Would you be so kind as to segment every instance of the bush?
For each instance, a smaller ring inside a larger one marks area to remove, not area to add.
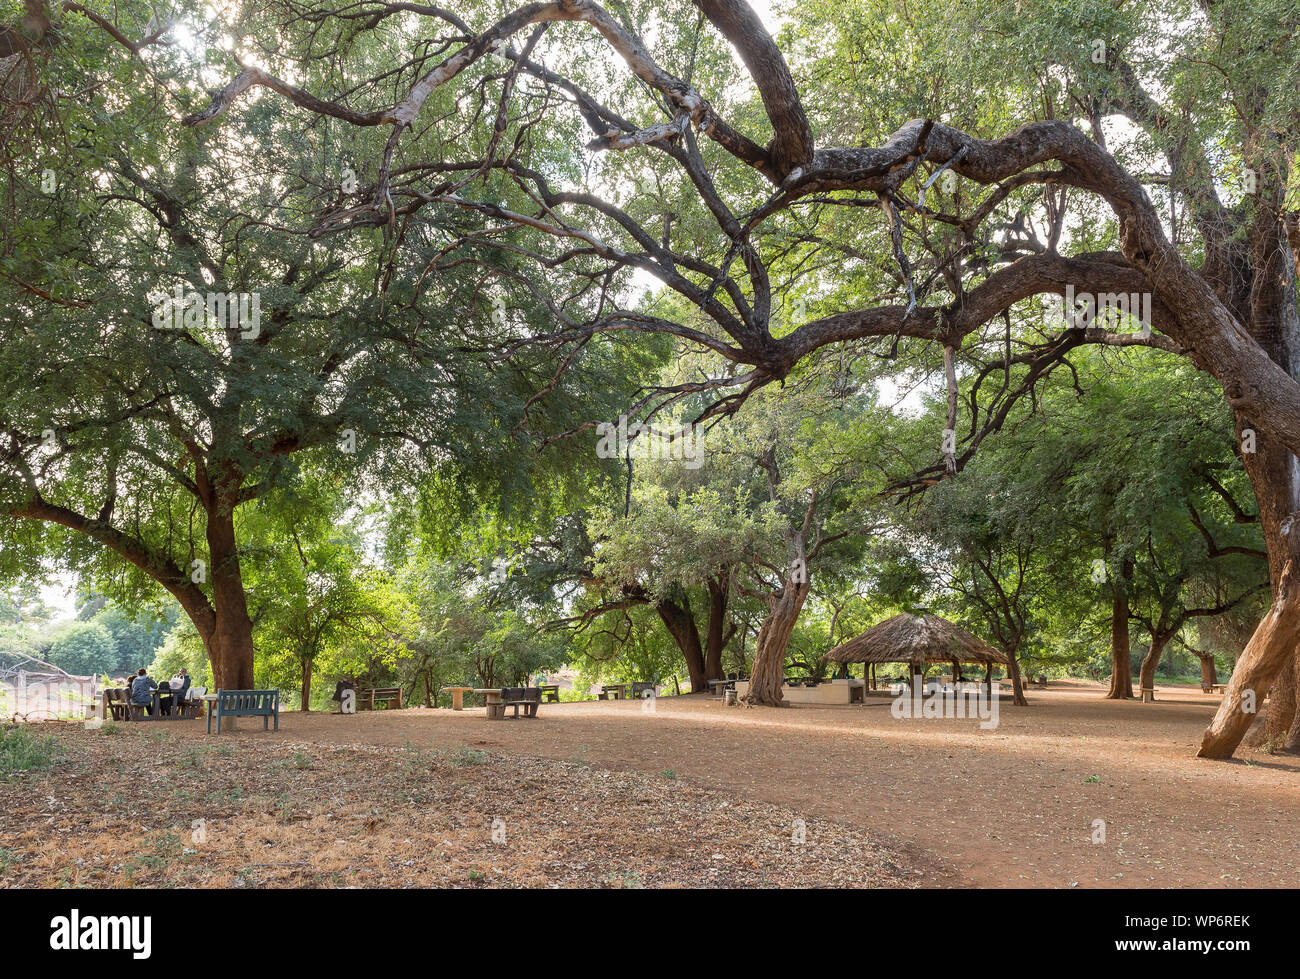
[[[8,775],[15,772],[39,770],[51,768],[62,756],[63,750],[56,737],[38,735],[26,726],[0,727],[0,775]]]

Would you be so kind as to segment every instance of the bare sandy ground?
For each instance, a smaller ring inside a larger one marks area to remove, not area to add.
[[[659,699],[650,713],[638,701],[546,704],[537,720],[488,721],[479,707],[462,711],[414,709],[353,715],[284,714],[279,737],[324,744],[463,745],[624,770],[672,774],[816,817],[886,833],[942,859],[950,872],[930,882],[952,885],[1059,887],[1300,887],[1300,759],[1244,751],[1231,763],[1197,760],[1193,752],[1218,699],[1187,688],[1158,688],[1158,703],[1106,702],[1097,688],[1074,686],[1032,692],[1028,709],[1003,705],[999,727],[981,731],[976,720],[894,719],[885,700],[862,707],[729,708],[705,696]],[[220,738],[276,738],[260,731],[260,721],[242,720],[240,732]],[[204,737],[202,721],[167,724],[177,735]],[[1096,841],[1099,820],[1104,820],[1104,843]]]

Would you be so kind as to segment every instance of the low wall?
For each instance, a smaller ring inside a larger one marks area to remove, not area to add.
[[[782,685],[783,698],[788,702],[795,703],[830,705],[847,705],[851,703],[852,692],[854,688],[863,686],[862,679],[851,679],[832,680],[813,687],[792,687],[788,685]],[[737,681],[735,685],[738,696],[743,697],[748,693],[749,681]]]

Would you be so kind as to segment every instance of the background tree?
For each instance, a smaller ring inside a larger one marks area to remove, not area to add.
[[[121,657],[117,644],[108,629],[100,623],[73,622],[62,630],[53,641],[48,652],[48,661],[69,673],[78,676],[102,675],[119,672]]]

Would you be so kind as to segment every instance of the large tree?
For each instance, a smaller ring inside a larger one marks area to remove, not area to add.
[[[7,128],[0,191],[14,219],[4,221],[0,252],[0,514],[0,573],[25,574],[49,556],[77,570],[87,585],[126,601],[167,590],[190,618],[209,655],[217,687],[254,687],[253,621],[245,580],[241,509],[297,482],[303,463],[341,475],[369,490],[415,484],[437,472],[464,492],[530,478],[516,424],[555,425],[539,392],[553,373],[540,357],[489,363],[479,350],[498,310],[480,275],[441,274],[436,288],[413,300],[415,284],[441,247],[436,230],[417,233],[394,255],[382,232],[316,242],[291,227],[299,214],[351,184],[335,154],[302,152],[311,143],[327,148],[332,134],[300,135],[271,104],[249,106],[239,131],[193,133],[171,125],[178,95],[200,84],[193,45],[162,37],[144,5],[122,7],[115,23],[68,4],[55,31],[18,32],[26,46],[0,66],[0,120]],[[541,392],[582,399],[581,384]],[[35,128],[24,113],[35,99],[44,114]],[[517,301],[510,315],[525,321],[528,303]],[[196,27],[192,12],[180,9],[181,26]],[[122,41],[153,36],[156,45]]]

